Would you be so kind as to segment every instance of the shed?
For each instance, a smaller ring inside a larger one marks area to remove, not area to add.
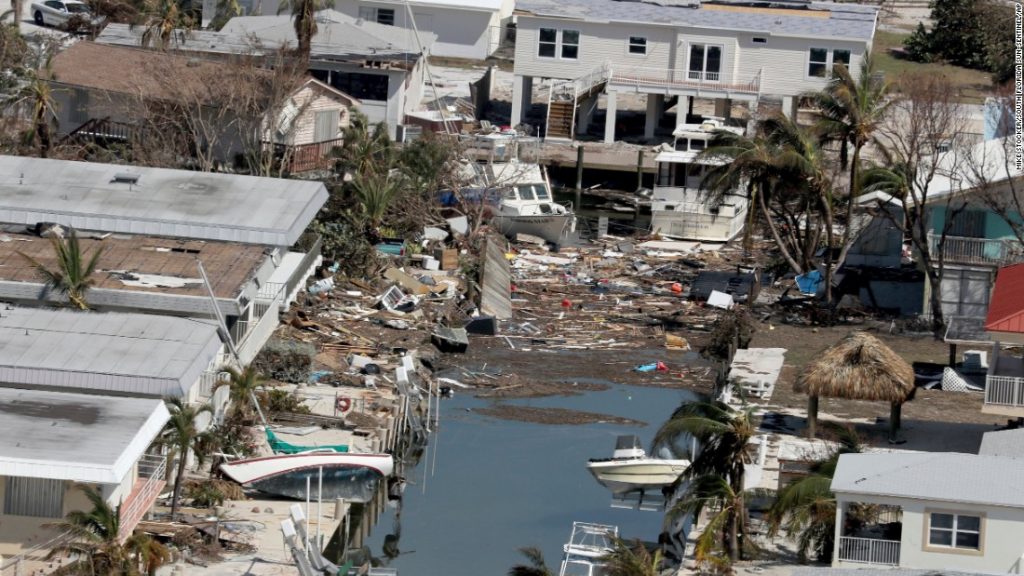
[[[836,344],[826,350],[800,374],[794,387],[796,392],[805,392],[809,395],[808,412],[808,433],[810,437],[815,437],[819,396],[872,401],[887,401],[891,404],[890,439],[894,440],[900,425],[900,413],[902,404],[911,398],[915,389],[913,367],[873,335],[858,331],[852,333]]]

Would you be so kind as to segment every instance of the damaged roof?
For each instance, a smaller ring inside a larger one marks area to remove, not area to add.
[[[86,390],[95,392],[159,397],[185,395],[216,358],[222,344],[215,321],[180,317],[124,313],[104,313],[62,309],[30,308],[8,306],[0,311],[0,381],[6,385]]]
[[[292,246],[328,199],[328,192],[321,182],[74,161],[0,155],[0,222],[25,225],[50,222],[85,230],[222,241],[275,246]]]
[[[996,278],[991,300],[985,322],[985,330],[993,332],[1012,333],[1024,333],[1024,277],[1024,263],[1000,268]]]

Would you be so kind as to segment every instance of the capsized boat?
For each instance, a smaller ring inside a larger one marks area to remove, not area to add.
[[[618,530],[617,526],[580,522],[574,522],[569,540],[563,547],[563,556],[558,576],[599,576],[604,573],[603,569],[606,564],[605,557],[614,550],[614,542],[618,535]]]
[[[669,459],[655,458],[647,456],[638,437],[634,435],[626,435],[617,437],[615,449],[611,458],[599,459],[591,459],[586,466],[598,482],[616,494],[663,487],[674,483],[690,465],[690,461],[685,459]]]
[[[380,479],[392,475],[394,467],[393,458],[388,454],[347,453],[326,449],[292,454],[284,454],[227,462],[220,466],[221,472],[236,482],[268,494],[302,500],[307,497],[307,477],[314,491],[318,489],[322,469],[322,498],[329,501],[338,498],[356,502],[369,502],[373,497]]]

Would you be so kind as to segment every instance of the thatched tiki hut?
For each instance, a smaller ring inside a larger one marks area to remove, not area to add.
[[[816,428],[819,397],[840,398],[873,401],[887,401],[891,404],[890,440],[894,440],[900,425],[901,405],[911,398],[914,388],[914,372],[910,365],[878,339],[864,332],[854,332],[827,350],[799,376],[795,386],[796,392],[805,392],[809,395],[808,412],[808,435],[813,438],[816,433]]]

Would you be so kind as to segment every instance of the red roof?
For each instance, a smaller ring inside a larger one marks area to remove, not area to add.
[[[986,331],[1012,333],[1024,333],[1024,263],[1001,268],[998,273],[987,316],[985,322]]]

